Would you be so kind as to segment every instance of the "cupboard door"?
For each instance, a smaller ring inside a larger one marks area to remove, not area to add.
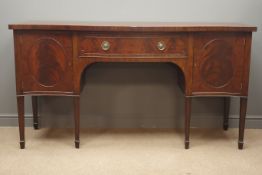
[[[200,33],[194,36],[194,56],[193,79],[193,94],[206,95],[211,94],[228,95],[226,94],[239,95],[241,92],[242,86],[243,66],[244,56],[245,38],[241,34],[221,33],[214,33],[202,34]]]
[[[20,59],[16,59],[16,64],[20,65],[21,69],[19,73],[21,74],[22,90],[24,93],[29,92],[38,92],[42,93],[49,92],[53,91],[57,93],[62,92],[73,92],[73,74],[72,61],[73,63],[72,54],[72,38],[70,33],[64,32],[25,32],[27,31],[19,33],[19,43],[21,55]]]

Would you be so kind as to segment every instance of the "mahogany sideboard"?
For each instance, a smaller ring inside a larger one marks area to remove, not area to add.
[[[228,130],[228,121],[230,102],[230,97],[235,96],[240,98],[239,136],[238,141],[238,148],[243,149],[243,143],[248,92],[252,32],[258,29],[254,26],[239,24],[235,24],[207,23],[203,24],[193,23],[52,23],[24,23],[9,25],[9,29],[13,29],[15,52],[16,88],[18,108],[19,129],[20,137],[20,148],[25,148],[24,123],[24,96],[28,95],[32,96],[33,117],[34,129],[38,128],[37,96],[71,96],[74,100],[75,142],[75,147],[79,148],[80,141],[79,137],[80,119],[80,97],[81,77],[85,69],[90,65],[96,62],[163,62],[172,63],[177,66],[179,77],[178,83],[182,89],[185,95],[185,110],[184,123],[185,139],[184,143],[187,150],[189,146],[190,120],[191,110],[191,100],[193,97],[214,96],[224,98],[224,115],[223,126],[224,130]]]

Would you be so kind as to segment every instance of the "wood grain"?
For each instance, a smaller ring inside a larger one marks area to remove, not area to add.
[[[193,92],[222,92],[237,93],[241,93],[242,89],[243,64],[245,59],[244,54],[245,43],[246,45],[245,38],[242,34],[228,33],[203,33],[196,36],[194,42],[194,61]]]

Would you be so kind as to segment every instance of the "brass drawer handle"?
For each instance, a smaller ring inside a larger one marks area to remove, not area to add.
[[[110,43],[107,41],[103,41],[101,45],[101,48],[105,51],[109,50],[110,48]]]
[[[164,42],[163,41],[159,41],[157,44],[157,48],[161,51],[165,50],[166,46]]]

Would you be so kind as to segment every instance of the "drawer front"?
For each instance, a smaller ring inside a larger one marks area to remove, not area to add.
[[[120,36],[104,35],[100,36],[84,35],[78,35],[78,58],[99,57],[116,58],[131,57],[152,58],[156,57],[157,58],[161,57],[174,58],[183,58],[187,57],[188,49],[188,38],[186,34],[175,35],[165,36]]]

